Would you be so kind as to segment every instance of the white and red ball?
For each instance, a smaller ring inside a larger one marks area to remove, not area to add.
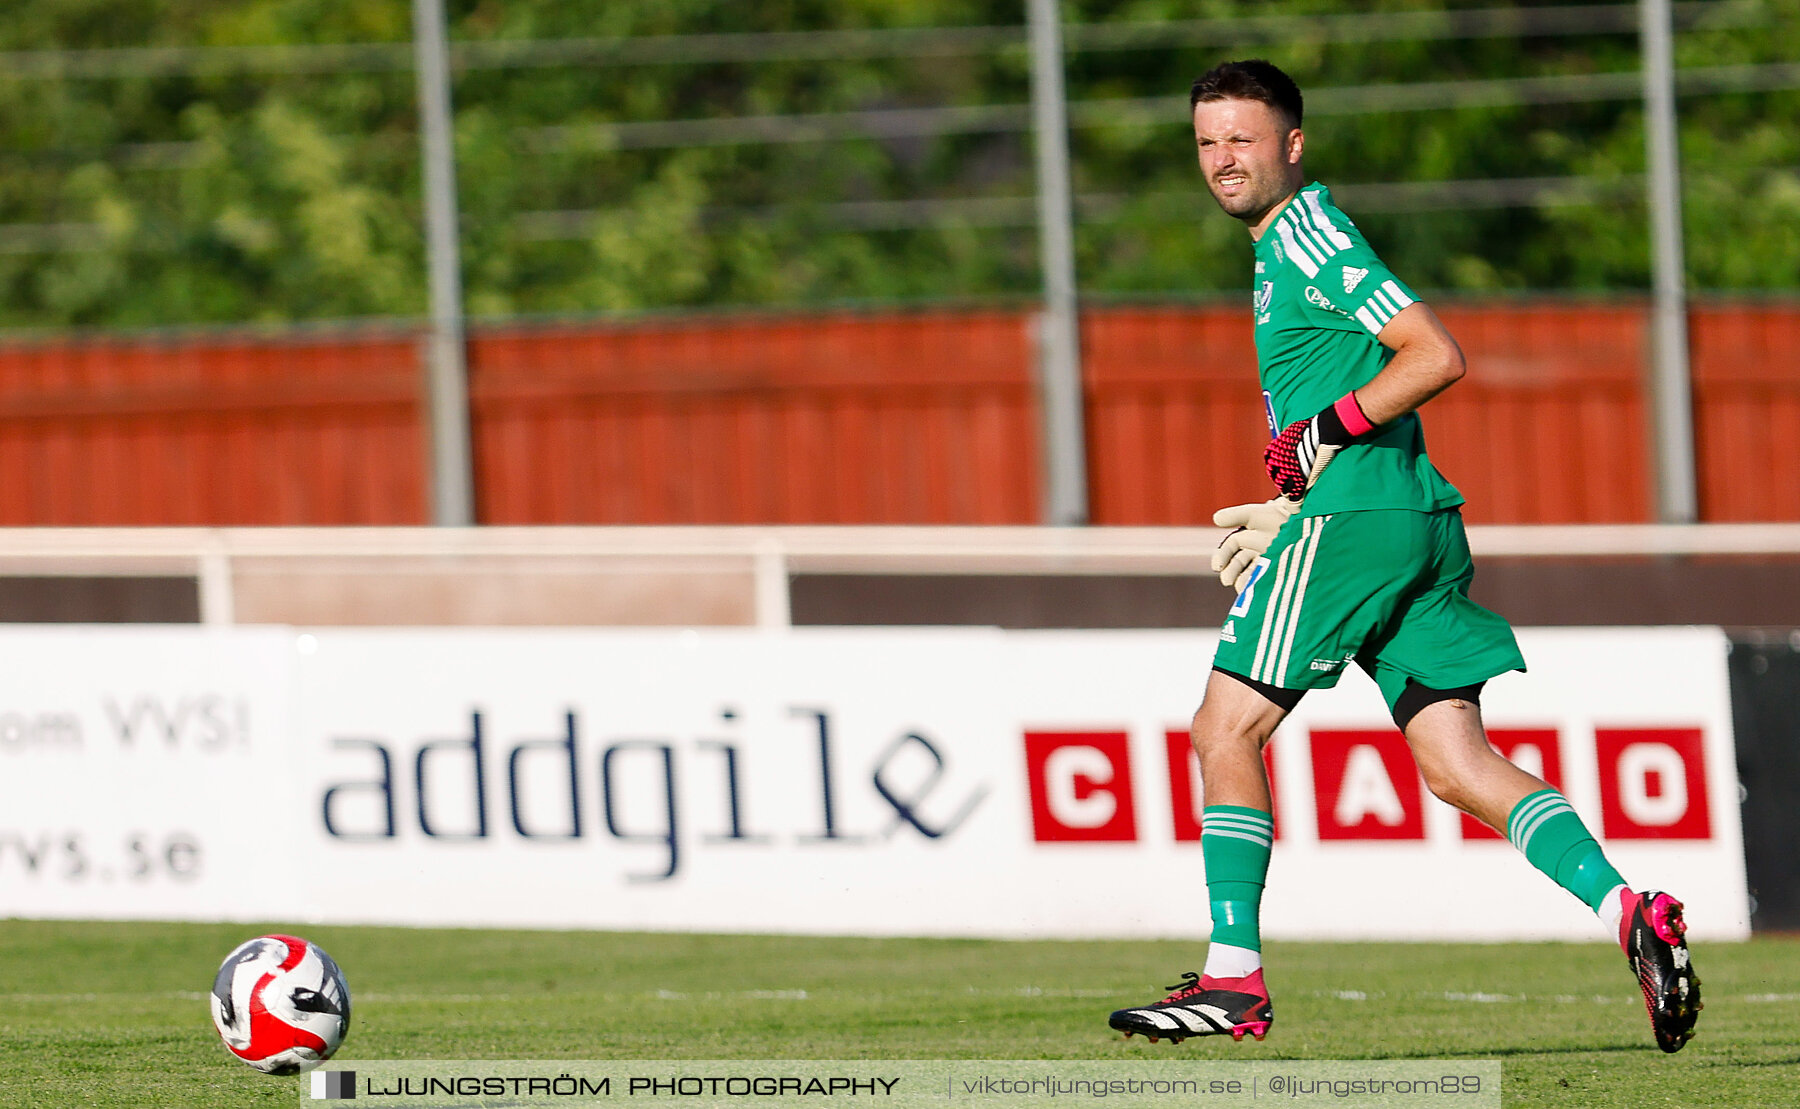
[[[254,1069],[276,1075],[292,1075],[312,1068],[331,1057],[343,1040],[350,1020],[351,1002],[347,984],[337,964],[322,948],[298,937],[275,934],[251,939],[230,952],[218,970],[210,997],[214,1025],[230,1051]]]

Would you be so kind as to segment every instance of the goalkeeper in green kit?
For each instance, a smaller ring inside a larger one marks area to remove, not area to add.
[[[1308,690],[1332,687],[1349,664],[1359,665],[1375,679],[1432,792],[1507,836],[1531,864],[1590,907],[1623,948],[1642,989],[1657,1044],[1672,1053],[1690,1039],[1701,1005],[1679,901],[1665,892],[1631,890],[1560,792],[1501,757],[1486,741],[1479,696],[1486,680],[1525,666],[1509,625],[1467,597],[1473,569],[1459,510],[1464,499],[1429,462],[1416,409],[1464,374],[1462,351],[1429,307],[1386,268],[1325,188],[1303,176],[1302,93],[1285,73],[1263,60],[1222,64],[1195,81],[1190,98],[1200,169],[1216,202],[1247,226],[1254,244],[1253,312],[1258,366],[1272,438],[1263,460],[1280,495],[1268,503],[1222,509],[1214,523],[1234,528],[1214,556],[1214,568],[1236,593],[1192,732],[1204,789],[1201,844],[1213,927],[1205,965],[1160,1001],[1112,1013],[1113,1029],[1176,1041],[1198,1035],[1265,1036],[1275,1016],[1262,971],[1258,912],[1273,840],[1272,802],[1260,748]]]

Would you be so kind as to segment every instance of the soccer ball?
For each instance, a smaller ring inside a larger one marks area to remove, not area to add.
[[[335,961],[320,947],[296,936],[265,935],[243,943],[227,956],[216,975],[211,994],[212,1019],[228,1050],[253,1068],[273,1075],[293,1075],[312,1068],[329,1059],[343,1041],[350,1020],[351,1000],[344,976]]]

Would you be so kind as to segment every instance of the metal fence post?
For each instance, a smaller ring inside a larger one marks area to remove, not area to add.
[[[426,341],[426,389],[430,467],[431,522],[440,526],[466,526],[474,523],[465,339],[460,272],[459,227],[445,22],[442,0],[413,0],[414,40],[421,135],[430,308],[430,332]]]
[[[1036,334],[1044,439],[1045,522],[1054,525],[1080,525],[1088,520],[1087,468],[1072,223],[1072,211],[1062,46],[1057,0],[1028,0],[1032,79],[1031,90],[1036,152],[1038,217],[1045,304]]]
[[[1672,43],[1669,0],[1640,0],[1640,29],[1643,57],[1647,171],[1653,274],[1652,331],[1652,403],[1657,517],[1663,523],[1693,523],[1697,518],[1695,458],[1677,126],[1674,98]]]

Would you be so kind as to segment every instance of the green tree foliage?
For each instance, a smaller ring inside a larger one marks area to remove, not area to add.
[[[834,133],[845,113],[1026,105],[1030,74],[1017,0],[450,0],[451,41],[463,46],[655,36],[763,36],[764,58],[574,59],[460,66],[453,84],[466,301],[475,316],[1033,296],[1038,285],[1031,135],[1015,124],[869,137]],[[0,326],[34,328],[420,315],[425,305],[417,126],[408,0],[17,0],[0,26],[0,208]],[[1630,72],[1638,65],[1634,34],[1332,39],[1332,15],[1426,13],[1493,7],[1502,0],[1065,0],[1080,279],[1087,296],[1186,298],[1242,289],[1249,278],[1241,228],[1212,209],[1195,171],[1184,93],[1193,75],[1227,56],[1268,56],[1308,89],[1308,163],[1414,286],[1464,292],[1643,289],[1648,280],[1641,107],[1629,98],[1528,105],[1343,112],[1357,87]],[[1690,280],[1701,290],[1790,289],[1800,282],[1800,91],[1687,94],[1680,102]],[[1725,0],[1704,8],[1685,4],[1676,52],[1683,68],[1795,61],[1800,0]],[[808,50],[791,32],[1013,27],[976,48]],[[1183,30],[1125,45],[1083,39],[1083,28],[1278,15],[1306,17],[1262,34],[1210,41]],[[1520,178],[1583,180],[1498,204],[1431,183]],[[800,116],[826,130],[812,141],[760,141],[757,118]],[[373,51],[248,58],[242,49],[373,43]],[[641,130],[668,121],[712,121],[708,133]],[[226,47],[169,58],[143,48]],[[1160,97],[1167,111],[1126,110]]]

